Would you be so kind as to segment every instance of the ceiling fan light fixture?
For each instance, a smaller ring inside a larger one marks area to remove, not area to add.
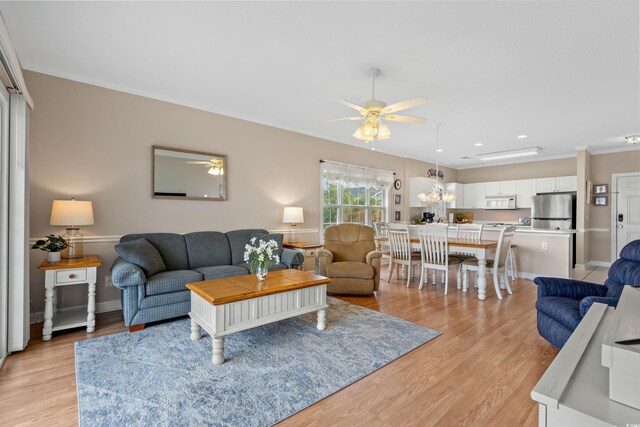
[[[367,138],[372,138],[376,136],[378,132],[378,130],[374,121],[367,121],[361,126],[362,128],[362,134]]]
[[[383,123],[380,123],[379,126],[377,138],[379,140],[386,140],[390,138],[391,134],[391,133],[387,125]]]

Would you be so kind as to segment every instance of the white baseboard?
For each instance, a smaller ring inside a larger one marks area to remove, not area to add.
[[[612,263],[611,262],[599,261],[589,261],[587,265],[591,267],[604,267],[608,268],[610,267]]]
[[[121,310],[121,300],[110,300],[96,303],[96,313],[102,313],[114,311]],[[30,324],[38,323],[42,323],[44,320],[44,311],[37,312],[31,313],[30,318]],[[80,306],[75,306],[73,307],[66,307],[62,309],[72,309]]]
[[[586,271],[588,267],[588,265],[580,264],[575,264],[575,270]]]

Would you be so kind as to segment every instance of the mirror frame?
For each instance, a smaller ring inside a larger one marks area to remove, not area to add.
[[[228,159],[226,155],[205,152],[172,147],[153,145],[151,150],[152,160],[152,184],[151,188],[152,198],[157,199],[189,200],[223,201],[226,201],[228,197],[228,185],[227,181],[228,171]],[[223,177],[224,197],[211,198],[207,197],[193,197],[167,196],[155,195],[155,149],[173,151],[182,153],[208,156],[221,158],[223,161],[224,173]]]

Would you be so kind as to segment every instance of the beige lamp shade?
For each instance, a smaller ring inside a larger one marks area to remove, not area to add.
[[[93,210],[91,201],[61,200],[54,200],[52,207],[50,221],[50,225],[72,226],[90,225],[94,224]]]
[[[284,209],[283,218],[282,222],[292,224],[300,224],[304,222],[303,215],[303,207],[285,207]]]

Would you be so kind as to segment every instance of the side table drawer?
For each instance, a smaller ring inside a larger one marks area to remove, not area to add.
[[[56,271],[56,283],[59,284],[79,282],[83,282],[87,280],[87,269],[68,269],[66,270],[62,270]]]
[[[317,249],[307,249],[306,251],[305,249],[304,256],[307,257],[315,257],[317,253]]]

